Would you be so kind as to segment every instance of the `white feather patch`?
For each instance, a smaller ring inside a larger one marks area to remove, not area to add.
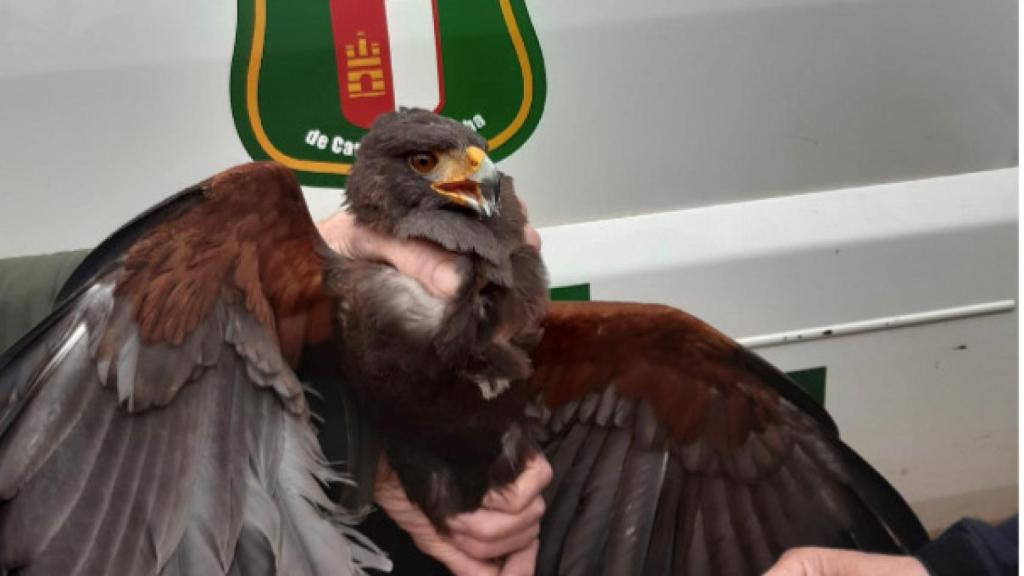
[[[383,268],[378,276],[379,288],[389,296],[388,306],[397,312],[403,321],[403,327],[411,333],[422,334],[432,334],[437,331],[444,317],[447,302],[431,294],[416,280],[404,275],[393,269]]]
[[[480,390],[482,397],[486,400],[491,400],[498,397],[510,388],[510,384],[509,380],[505,378],[489,379],[481,377],[473,377]]]

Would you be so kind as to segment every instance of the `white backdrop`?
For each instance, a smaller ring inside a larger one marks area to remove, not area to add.
[[[502,166],[516,177],[538,224],[553,224],[865,184],[1007,167],[1016,164],[1016,3],[1011,0],[589,0],[528,2],[547,66],[547,105],[534,136]],[[228,72],[235,26],[235,2],[130,0],[7,0],[0,4],[0,189],[6,209],[0,210],[0,257],[93,245],[120,222],[166,195],[227,166],[248,159],[235,134],[228,100]],[[337,191],[310,191],[318,213],[337,205]]]

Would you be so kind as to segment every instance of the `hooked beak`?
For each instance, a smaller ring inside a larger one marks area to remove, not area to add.
[[[445,177],[434,182],[431,186],[433,190],[455,204],[471,208],[483,217],[490,217],[498,213],[497,195],[500,175],[494,164],[481,148],[474,146],[469,146],[460,154],[455,152],[448,165],[454,166]]]

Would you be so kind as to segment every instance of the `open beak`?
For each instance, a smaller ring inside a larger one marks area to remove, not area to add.
[[[497,197],[499,173],[495,166],[482,149],[475,146],[469,146],[464,151],[447,153],[442,161],[446,168],[443,172],[443,176],[431,184],[433,190],[455,204],[471,208],[483,217],[490,217],[498,213]]]

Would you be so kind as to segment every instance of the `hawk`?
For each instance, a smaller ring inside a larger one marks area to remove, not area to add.
[[[679,310],[657,305],[622,303],[549,303],[541,254],[523,239],[524,215],[511,179],[490,162],[483,139],[459,123],[418,109],[382,115],[363,140],[346,191],[347,207],[361,224],[394,237],[425,239],[457,254],[463,284],[453,301],[440,300],[383,263],[349,260],[329,249],[312,222],[295,177],[280,164],[255,163],[228,170],[172,197],[129,223],[101,244],[72,276],[57,310],[0,358],[0,572],[26,574],[334,574],[388,564],[323,489],[339,475],[324,463],[307,394],[294,370],[304,363],[349,390],[411,498],[442,532],[447,516],[478,507],[485,492],[512,483],[529,457],[543,451],[554,469],[540,539],[537,574],[759,574],[790,546],[819,545],[896,552],[912,551],[928,537],[901,495],[840,439],[833,420],[782,372],[701,321]]]

